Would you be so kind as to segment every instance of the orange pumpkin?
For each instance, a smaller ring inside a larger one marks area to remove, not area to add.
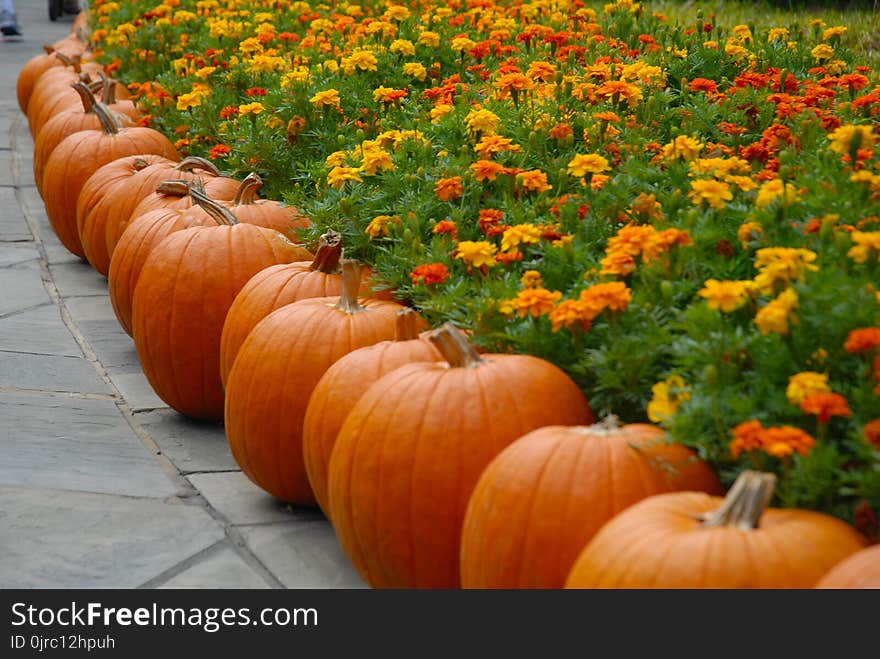
[[[102,130],[85,130],[68,136],[53,151],[46,164],[43,184],[46,212],[54,230],[65,247],[77,256],[84,257],[85,253],[77,229],[77,201],[84,184],[101,166],[123,156],[147,153],[153,153],[173,159],[178,157],[175,148],[164,135],[152,129],[139,127],[122,127],[117,117],[100,102],[95,102],[94,109],[102,124]]]
[[[236,298],[227,316],[221,340],[221,374],[225,385],[241,345],[258,322],[280,307],[308,298],[338,296],[342,291],[342,277],[338,262],[342,252],[341,234],[331,230],[320,237],[314,260],[273,266],[262,271],[251,279]],[[362,265],[360,296],[369,297],[369,269]]]
[[[525,433],[550,424],[588,424],[594,420],[589,405],[576,384],[555,365],[533,356],[514,354],[477,354],[462,332],[447,324],[430,335],[447,363],[418,363],[402,366],[372,384],[352,408],[339,433],[330,460],[328,485],[330,516],[343,549],[364,579],[375,588],[455,588],[460,586],[459,549],[463,519],[469,497],[482,472],[496,454]]]
[[[61,110],[72,107],[77,108],[81,103],[79,95],[71,86],[78,82],[86,82],[95,93],[102,88],[102,83],[94,78],[102,67],[93,63],[81,64],[77,58],[72,60],[57,51],[54,56],[63,61],[65,66],[51,68],[44,72],[34,84],[28,104],[27,116],[31,134],[35,140],[44,125]]]
[[[853,554],[836,565],[820,580],[816,587],[820,589],[880,589],[880,545],[875,545]]]
[[[608,417],[598,425],[572,427],[551,426],[535,430],[514,442],[497,455],[482,474],[468,504],[461,544],[461,575],[463,588],[561,588],[583,547],[607,521],[626,508],[648,496],[678,490],[696,490],[718,495],[722,489],[712,470],[685,446],[664,443],[664,432],[655,426],[643,424],[618,425],[615,417]]]
[[[255,173],[251,173],[242,181],[230,206],[241,221],[274,229],[284,234],[293,241],[298,241],[299,230],[310,225],[309,219],[302,215],[294,208],[273,200],[258,199],[257,194],[263,183],[260,177]]]
[[[360,274],[357,262],[343,259],[343,289],[340,297],[311,298],[281,307],[267,316],[257,324],[242,345],[226,383],[225,423],[227,436],[233,456],[246,475],[256,484],[277,498],[302,505],[314,505],[315,501],[305,469],[302,445],[303,420],[310,395],[322,376],[333,363],[353,350],[392,338],[395,332],[396,314],[402,307],[396,303],[369,299],[358,301]]]
[[[394,339],[353,351],[332,365],[320,380],[311,395],[304,419],[303,438],[303,452],[307,474],[318,505],[329,515],[327,480],[330,458],[339,432],[348,414],[369,386],[386,374],[406,364],[417,362],[430,362],[442,360],[442,356],[425,335],[418,333],[425,328],[423,320],[411,309],[405,308],[398,313]]]
[[[765,509],[773,494],[775,476],[746,470],[741,473],[724,499],[697,492],[679,492],[648,497],[615,516],[594,536],[577,559],[566,581],[566,588],[811,588],[836,564],[865,546],[866,541],[857,531],[839,519],[816,512],[793,509]]]
[[[201,190],[194,188],[189,193],[196,202],[211,214],[218,226],[195,227],[172,233],[151,251],[145,262],[135,289],[133,303],[133,339],[144,372],[157,395],[175,410],[194,418],[220,420],[223,416],[224,394],[219,375],[219,341],[225,316],[235,296],[250,277],[265,267],[278,263],[299,260],[311,256],[308,252],[292,243],[277,231],[239,222],[231,212],[205,196]]]
[[[19,73],[16,86],[17,100],[21,111],[26,114],[29,101],[35,84],[41,75],[51,68],[65,66],[64,61],[53,55],[56,49],[49,45],[44,45],[44,54],[34,56],[24,65]]]

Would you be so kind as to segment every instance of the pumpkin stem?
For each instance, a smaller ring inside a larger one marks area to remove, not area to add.
[[[618,416],[614,414],[609,414],[600,421],[586,426],[578,426],[576,431],[582,434],[595,437],[599,436],[603,437],[611,435],[615,435],[620,433],[622,425]]]
[[[200,169],[208,172],[214,176],[220,176],[220,170],[211,162],[207,159],[195,156],[188,156],[178,163],[174,168],[175,171],[181,171],[189,173],[196,169]]]
[[[257,173],[251,172],[248,176],[243,179],[238,189],[233,201],[233,206],[248,205],[253,204],[257,197],[257,193],[264,183]]]
[[[469,342],[465,334],[448,321],[432,333],[429,337],[449,365],[456,368],[460,367],[471,368],[479,366],[485,362]]]
[[[218,225],[224,225],[233,226],[239,223],[239,222],[233,213],[216,201],[209,198],[206,193],[204,187],[200,181],[196,180],[189,184],[189,194],[195,203],[208,213],[209,216],[216,221]]]
[[[138,172],[146,168],[150,165],[149,161],[144,158],[140,157],[136,157],[132,162],[132,168],[137,172]]]
[[[117,115],[113,112],[105,105],[95,100],[92,95],[93,105],[93,111],[98,117],[106,134],[111,135],[117,134],[123,130],[123,126]]]
[[[746,470],[739,475],[718,509],[700,516],[703,527],[731,526],[744,530],[753,530],[758,528],[761,516],[772,498],[777,477],[772,473],[768,473]]]
[[[117,86],[117,81],[106,75],[103,71],[99,71],[98,75],[102,83],[102,96],[101,101],[106,105],[111,105],[117,102],[116,94]]]
[[[50,55],[55,52],[55,48],[52,46],[48,44],[44,44],[43,47],[44,52],[48,55]]]
[[[76,82],[71,85],[74,90],[79,94],[83,107],[84,113],[93,113],[95,100],[94,96],[88,86],[82,82]]]
[[[357,313],[366,310],[363,306],[358,303],[358,295],[360,287],[360,266],[356,260],[352,259],[341,259],[340,264],[342,271],[342,292],[339,301],[334,307],[349,314]]]
[[[339,263],[342,252],[342,235],[331,229],[324,234],[320,236],[317,251],[310,267],[311,271],[317,271],[329,274],[337,272],[339,268]]]
[[[80,65],[77,58],[69,56],[62,52],[58,51],[54,51],[54,55],[66,66],[74,67],[74,69],[78,74],[81,70]]]
[[[160,182],[156,187],[155,191],[161,194],[173,196],[187,196],[190,192],[190,186],[189,182],[182,180],[168,180]]]
[[[396,313],[395,341],[404,341],[419,339],[420,330],[423,326],[420,317],[412,308],[406,307]]]

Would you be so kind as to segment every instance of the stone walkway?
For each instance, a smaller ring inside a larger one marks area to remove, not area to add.
[[[318,511],[290,508],[258,490],[235,466],[221,426],[190,421],[168,408],[154,395],[141,370],[131,339],[119,328],[108,298],[106,280],[64,249],[52,231],[32,177],[32,140],[15,99],[15,81],[23,64],[48,44],[68,34],[72,16],[49,22],[46,2],[16,2],[24,39],[0,41],[0,377],[0,588],[202,588],[364,587],[338,546],[332,528]]]

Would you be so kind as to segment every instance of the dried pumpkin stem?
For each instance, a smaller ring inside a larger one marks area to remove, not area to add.
[[[716,510],[701,516],[702,527],[730,526],[744,530],[753,530],[758,528],[761,516],[772,498],[777,476],[773,474],[747,470],[740,474],[727,494],[721,506]]]
[[[339,300],[335,307],[347,313],[351,314],[361,312],[367,310],[358,301],[358,295],[360,287],[360,266],[356,260],[352,259],[341,259],[340,264],[342,271],[342,292]]]
[[[55,57],[59,59],[65,66],[69,66],[74,67],[74,69],[78,74],[80,71],[78,59],[68,56],[64,53],[59,51],[54,52]]]
[[[195,181],[190,184],[189,193],[194,203],[207,212],[210,217],[216,221],[218,225],[225,225],[232,226],[238,224],[239,222],[233,213],[216,201],[209,198],[200,182]]]
[[[256,172],[251,172],[248,176],[243,179],[237,191],[233,201],[233,206],[247,205],[252,204],[256,201],[258,192],[263,185],[263,181]]]
[[[94,106],[93,111],[98,117],[106,134],[111,135],[117,134],[123,130],[123,126],[117,115],[113,112],[105,105],[93,99]]]
[[[429,338],[434,344],[451,367],[477,367],[485,362],[469,342],[465,334],[451,323],[447,322],[431,334]]]
[[[200,169],[208,172],[214,176],[220,176],[220,170],[211,162],[207,159],[195,156],[188,156],[178,163],[174,168],[175,171],[181,171],[189,173],[196,169]]]
[[[182,180],[167,180],[161,182],[156,186],[155,191],[161,194],[180,197],[189,195],[190,191],[190,186],[189,182]]]
[[[320,236],[317,251],[309,269],[313,271],[317,271],[329,274],[337,272],[339,268],[339,264],[342,253],[342,238],[341,234],[331,229],[324,234]]]
[[[88,86],[82,82],[76,82],[71,85],[74,90],[79,94],[83,107],[84,113],[93,113],[95,100],[94,96]]]
[[[102,97],[101,101],[106,105],[114,105],[117,101],[116,93],[117,89],[117,81],[103,74],[103,72],[99,72],[99,76],[102,81]]]
[[[406,307],[397,312],[396,318],[395,335],[395,341],[405,341],[419,339],[420,330],[422,326],[419,315],[411,308]]]
[[[55,52],[55,48],[51,45],[47,44],[44,44],[43,47],[44,52],[48,55],[50,55]]]

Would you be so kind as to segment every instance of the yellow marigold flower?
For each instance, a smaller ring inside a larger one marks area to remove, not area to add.
[[[807,271],[817,271],[818,267],[812,263],[817,259],[816,253],[802,248],[794,248],[775,247],[761,249],[756,252],[755,266],[760,271],[754,281],[757,288],[764,294],[771,294],[780,287],[786,286],[795,279],[802,279]]]
[[[870,232],[853,231],[850,235],[854,245],[847,253],[848,257],[861,264],[866,262],[870,259],[877,259],[880,254],[880,231]]]
[[[743,24],[735,25],[732,31],[733,35],[741,42],[748,42],[752,40],[752,34],[748,25]]]
[[[257,54],[249,61],[248,69],[250,72],[261,73],[269,73],[286,69],[287,63],[284,58],[276,56],[272,56],[264,54]]]
[[[757,183],[750,177],[741,175],[728,175],[723,176],[724,182],[737,186],[741,191],[746,192],[753,190],[757,187]]]
[[[834,49],[826,44],[819,44],[811,50],[811,57],[818,62],[830,60],[834,55]]]
[[[417,40],[419,44],[434,48],[438,47],[440,44],[440,36],[437,32],[429,31],[422,31]]]
[[[710,279],[705,282],[704,288],[699,291],[699,295],[707,300],[708,306],[713,309],[717,309],[724,313],[729,313],[743,306],[748,300],[754,285],[752,281],[735,280],[721,281]]]
[[[742,46],[732,42],[728,42],[725,46],[724,53],[733,58],[738,60],[747,58],[752,54],[747,49]]]
[[[206,66],[199,69],[194,73],[195,76],[203,80],[208,78],[216,69],[217,67],[210,66]]]
[[[800,405],[801,401],[813,394],[820,393],[827,393],[831,391],[828,382],[828,374],[809,371],[805,371],[796,374],[789,377],[789,381],[786,390],[786,396],[790,403],[794,405]]]
[[[548,314],[554,309],[555,303],[561,298],[562,293],[558,291],[550,291],[542,287],[522,289],[511,302],[519,317],[522,318],[528,315],[535,318]]]
[[[240,117],[249,114],[257,115],[262,113],[265,109],[262,103],[258,102],[253,102],[247,104],[239,105],[238,108]]]
[[[410,12],[407,7],[400,5],[391,5],[386,10],[382,17],[386,20],[402,21],[410,16]]]
[[[349,153],[345,151],[340,150],[334,152],[327,156],[325,160],[325,164],[329,167],[333,167],[342,166],[345,164],[348,154]]]
[[[411,41],[404,39],[396,39],[390,44],[389,51],[393,53],[408,57],[415,55],[415,46]]]
[[[465,122],[468,130],[474,133],[479,133],[483,135],[494,135],[501,121],[499,117],[494,113],[482,108],[477,109],[472,109],[465,118]]]
[[[796,317],[792,311],[799,305],[797,295],[793,288],[788,288],[777,297],[762,308],[757,314],[754,321],[758,326],[761,333],[765,335],[771,332],[783,335],[788,334],[790,322],[796,322]]]
[[[454,106],[447,104],[438,104],[430,110],[429,114],[433,123],[435,124],[438,123],[441,118],[445,116],[451,112]]]
[[[655,194],[640,193],[632,202],[630,206],[632,213],[646,220],[655,221],[663,219],[663,211],[662,206],[656,199]]]
[[[768,33],[767,42],[770,43],[779,40],[781,41],[789,39],[789,30],[785,28],[771,28]]]
[[[778,198],[782,198],[782,204],[786,207],[801,200],[797,190],[792,183],[784,183],[780,178],[775,178],[763,183],[758,191],[755,201],[756,206],[761,207],[765,207],[769,205]]]
[[[337,89],[329,89],[327,90],[317,92],[314,96],[309,99],[315,108],[322,109],[320,108],[340,109],[341,98]]]
[[[386,237],[390,235],[389,228],[389,224],[394,223],[399,223],[400,219],[399,216],[380,215],[373,218],[367,226],[365,232],[371,240],[380,237]]]
[[[663,147],[662,152],[663,157],[667,160],[681,158],[687,161],[694,159],[698,156],[704,145],[696,139],[685,135],[679,135]]]
[[[567,172],[571,175],[580,178],[586,176],[586,174],[598,174],[610,169],[609,162],[607,159],[597,154],[576,154],[569,162],[567,166]]]
[[[548,182],[546,173],[540,170],[531,170],[523,172],[519,175],[521,181],[522,189],[527,192],[541,193],[552,189]]]
[[[880,174],[875,174],[867,170],[859,170],[851,175],[849,180],[858,183],[866,183],[871,188],[880,191]]]
[[[363,163],[361,169],[364,175],[368,176],[372,176],[381,171],[394,171],[395,165],[389,153],[381,148],[373,147],[375,148],[363,148]]]
[[[492,267],[497,263],[494,257],[497,251],[497,247],[493,243],[486,241],[463,241],[458,243],[456,250],[456,258],[464,262],[473,267]]]
[[[418,62],[411,62],[403,64],[403,73],[420,81],[424,81],[427,76],[427,70],[424,65]]]
[[[295,69],[295,70],[287,73],[282,76],[280,82],[281,89],[286,89],[296,84],[306,83],[309,78],[309,71],[307,67],[302,66]]]
[[[839,37],[846,33],[848,30],[848,28],[844,26],[836,26],[825,29],[822,36],[822,41],[828,41],[834,38]]]
[[[705,201],[710,207],[721,210],[725,208],[725,202],[732,200],[732,195],[728,184],[714,179],[708,180],[697,180],[691,182],[691,190],[689,197],[695,205],[701,205]]]
[[[525,288],[537,288],[543,286],[543,281],[540,272],[533,270],[526,270],[521,277],[521,285]]]
[[[468,51],[475,46],[475,42],[466,36],[460,36],[452,39],[450,43],[450,47],[453,51],[460,52]]]
[[[737,237],[743,249],[747,249],[750,243],[759,239],[763,232],[762,226],[756,222],[745,222],[737,229]]]
[[[178,98],[176,107],[178,111],[183,111],[200,106],[204,98],[204,94],[197,92],[189,92],[191,93],[181,94]]]
[[[502,235],[501,249],[506,252],[514,249],[521,244],[534,244],[539,242],[542,234],[542,229],[534,224],[525,223],[511,226],[506,229]]]
[[[859,125],[845,124],[837,128],[828,136],[831,143],[829,146],[831,150],[842,155],[848,154],[852,151],[862,148],[872,149],[877,140],[877,135],[874,134],[873,127],[868,125]]]
[[[347,181],[362,182],[359,168],[348,167],[344,166],[336,166],[329,172],[327,179],[328,184],[337,189],[342,187]]]
[[[668,421],[677,411],[681,403],[691,398],[682,376],[672,376],[652,386],[652,398],[647,407],[648,418],[655,423],[662,423]]]
[[[262,42],[257,37],[250,37],[239,43],[239,52],[246,56],[251,56],[264,50]]]
[[[342,58],[341,64],[344,71],[347,75],[354,74],[356,70],[367,71],[377,71],[378,60],[372,50],[363,48],[356,48],[350,55]]]

